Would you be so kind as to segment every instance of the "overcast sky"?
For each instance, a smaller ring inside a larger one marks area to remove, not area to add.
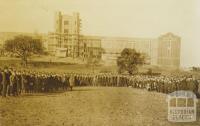
[[[199,40],[200,34],[200,0],[0,0],[0,32],[39,32],[46,33],[54,30],[54,15],[56,11],[61,11],[66,14],[70,14],[73,12],[79,12],[82,20],[82,34],[95,35],[115,36],[138,37],[157,37],[162,34],[169,32],[171,32],[181,37],[182,38],[181,59],[181,65],[184,66],[200,65],[200,44]]]

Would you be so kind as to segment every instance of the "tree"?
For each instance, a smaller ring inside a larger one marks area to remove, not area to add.
[[[133,74],[138,72],[138,65],[141,65],[145,63],[145,55],[141,53],[135,51],[137,50],[133,49],[125,48],[121,53],[121,54],[117,59],[118,72],[121,73],[126,72],[126,70],[129,74]]]
[[[10,53],[15,55],[21,58],[22,63],[25,67],[27,65],[27,61],[28,57],[29,57],[34,54],[41,54],[43,51],[42,43],[40,39],[36,39],[29,36],[26,36],[21,35],[17,36],[13,39],[12,39],[5,41],[5,47],[4,47],[7,52],[11,52]]]

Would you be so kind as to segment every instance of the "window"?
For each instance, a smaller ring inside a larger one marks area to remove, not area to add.
[[[64,21],[64,25],[68,25],[70,23],[68,21]]]
[[[193,107],[194,105],[194,99],[192,98],[188,98],[187,106],[189,107]]]
[[[171,48],[172,44],[171,46],[171,39],[168,43],[167,47],[168,55],[169,56],[171,56],[172,46]]]
[[[177,103],[177,107],[186,107],[186,99],[184,98],[178,98],[177,101],[178,99]]]

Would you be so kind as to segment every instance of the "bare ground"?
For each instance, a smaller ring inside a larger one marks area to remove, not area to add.
[[[131,88],[122,88],[100,87],[83,87],[81,88],[75,88],[72,92],[45,94],[39,94],[25,95],[18,97],[0,98],[0,126],[66,126],[191,126],[200,126],[200,101],[198,102],[198,106],[197,121],[192,123],[172,123],[167,121],[167,108],[166,95],[164,94],[152,92],[148,92],[144,90],[140,90]]]

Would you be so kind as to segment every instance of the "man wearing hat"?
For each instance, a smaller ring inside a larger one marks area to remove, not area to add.
[[[2,96],[5,97],[6,97],[7,93],[9,93],[10,79],[10,72],[9,72],[7,67],[5,67],[3,72],[2,73],[2,82],[3,86],[2,91]]]
[[[72,90],[72,89],[74,85],[75,79],[74,81],[74,77],[75,76],[71,75],[69,80],[71,92]]]
[[[12,96],[17,96],[18,95],[17,92],[17,82],[15,70],[14,72],[13,70],[10,76],[10,94],[14,95]]]
[[[0,95],[2,95],[3,84],[2,83],[3,78],[1,68],[0,69]]]

